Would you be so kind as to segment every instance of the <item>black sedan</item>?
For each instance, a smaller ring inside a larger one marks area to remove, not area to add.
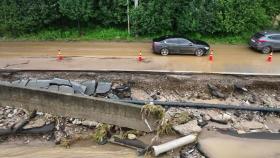
[[[165,56],[171,54],[193,54],[197,56],[201,56],[206,54],[209,52],[210,46],[206,42],[198,40],[192,40],[187,38],[183,38],[178,36],[166,36],[154,39],[153,40],[153,50],[154,52]]]

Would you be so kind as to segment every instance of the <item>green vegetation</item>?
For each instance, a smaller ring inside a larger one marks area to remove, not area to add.
[[[147,104],[143,106],[142,105],[141,111],[143,119],[144,118],[146,118],[150,116],[150,115],[156,119],[159,120],[163,119],[163,118],[165,114],[165,109],[161,106],[159,105]]]
[[[129,36],[126,30],[122,30],[114,28],[109,28],[103,29],[105,28],[94,28],[93,29],[87,28],[82,28],[83,31],[80,33],[78,29],[73,28],[65,29],[58,29],[60,28],[54,29],[55,28],[50,29],[46,29],[35,33],[19,35],[17,38],[19,40],[69,40],[73,41],[80,40],[132,40],[132,37]],[[11,39],[7,38],[6,40],[13,40]]]
[[[127,24],[127,0],[121,0],[108,1],[100,0],[2,0],[0,3],[0,39],[5,40],[130,40],[149,40],[154,37],[166,34],[178,34],[189,37],[202,39],[214,43],[243,43],[256,31],[267,29],[279,29],[279,25],[274,27],[275,17],[280,14],[280,5],[279,0],[244,0],[240,1],[236,0],[179,0],[175,1],[171,0],[139,0],[139,7],[134,7],[133,1],[129,0],[131,29],[132,34],[129,36],[126,30]]]
[[[101,143],[106,139],[109,132],[111,128],[111,126],[107,124],[99,124],[95,130],[95,131],[92,136],[93,140],[98,143]]]

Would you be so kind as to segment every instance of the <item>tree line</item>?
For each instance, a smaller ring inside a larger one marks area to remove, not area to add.
[[[129,5],[126,0],[1,0],[0,5],[0,36],[17,36],[24,33],[32,33],[47,28],[69,28],[76,27],[80,30],[84,27],[108,27],[112,28],[126,29],[127,25],[127,6],[130,6],[129,14],[130,19],[131,31],[133,35],[145,36],[163,34],[187,34],[191,33],[229,35],[239,34],[246,32],[250,32],[272,27],[276,16],[280,14],[280,5],[279,0],[139,0],[139,5],[134,8],[134,0],[129,0]]]

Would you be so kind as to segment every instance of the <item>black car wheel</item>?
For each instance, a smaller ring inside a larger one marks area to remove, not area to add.
[[[204,54],[204,50],[202,49],[198,49],[195,51],[195,55],[198,56],[202,56]]]
[[[167,48],[163,48],[164,49],[161,49],[160,53],[162,54],[160,55],[167,56],[169,54],[169,50]]]
[[[264,54],[267,54],[271,52],[271,48],[267,46],[267,47],[262,48],[261,52]]]

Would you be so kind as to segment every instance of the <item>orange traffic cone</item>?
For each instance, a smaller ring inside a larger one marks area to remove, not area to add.
[[[209,61],[213,61],[214,57],[213,59],[213,50],[211,50],[209,57]]]
[[[63,57],[61,53],[61,50],[58,50],[57,59],[57,61],[62,61],[63,59]]]
[[[272,58],[273,52],[271,52],[267,59],[268,62],[272,62]]]
[[[143,59],[141,51],[140,52],[138,56],[138,60],[140,63]]]

